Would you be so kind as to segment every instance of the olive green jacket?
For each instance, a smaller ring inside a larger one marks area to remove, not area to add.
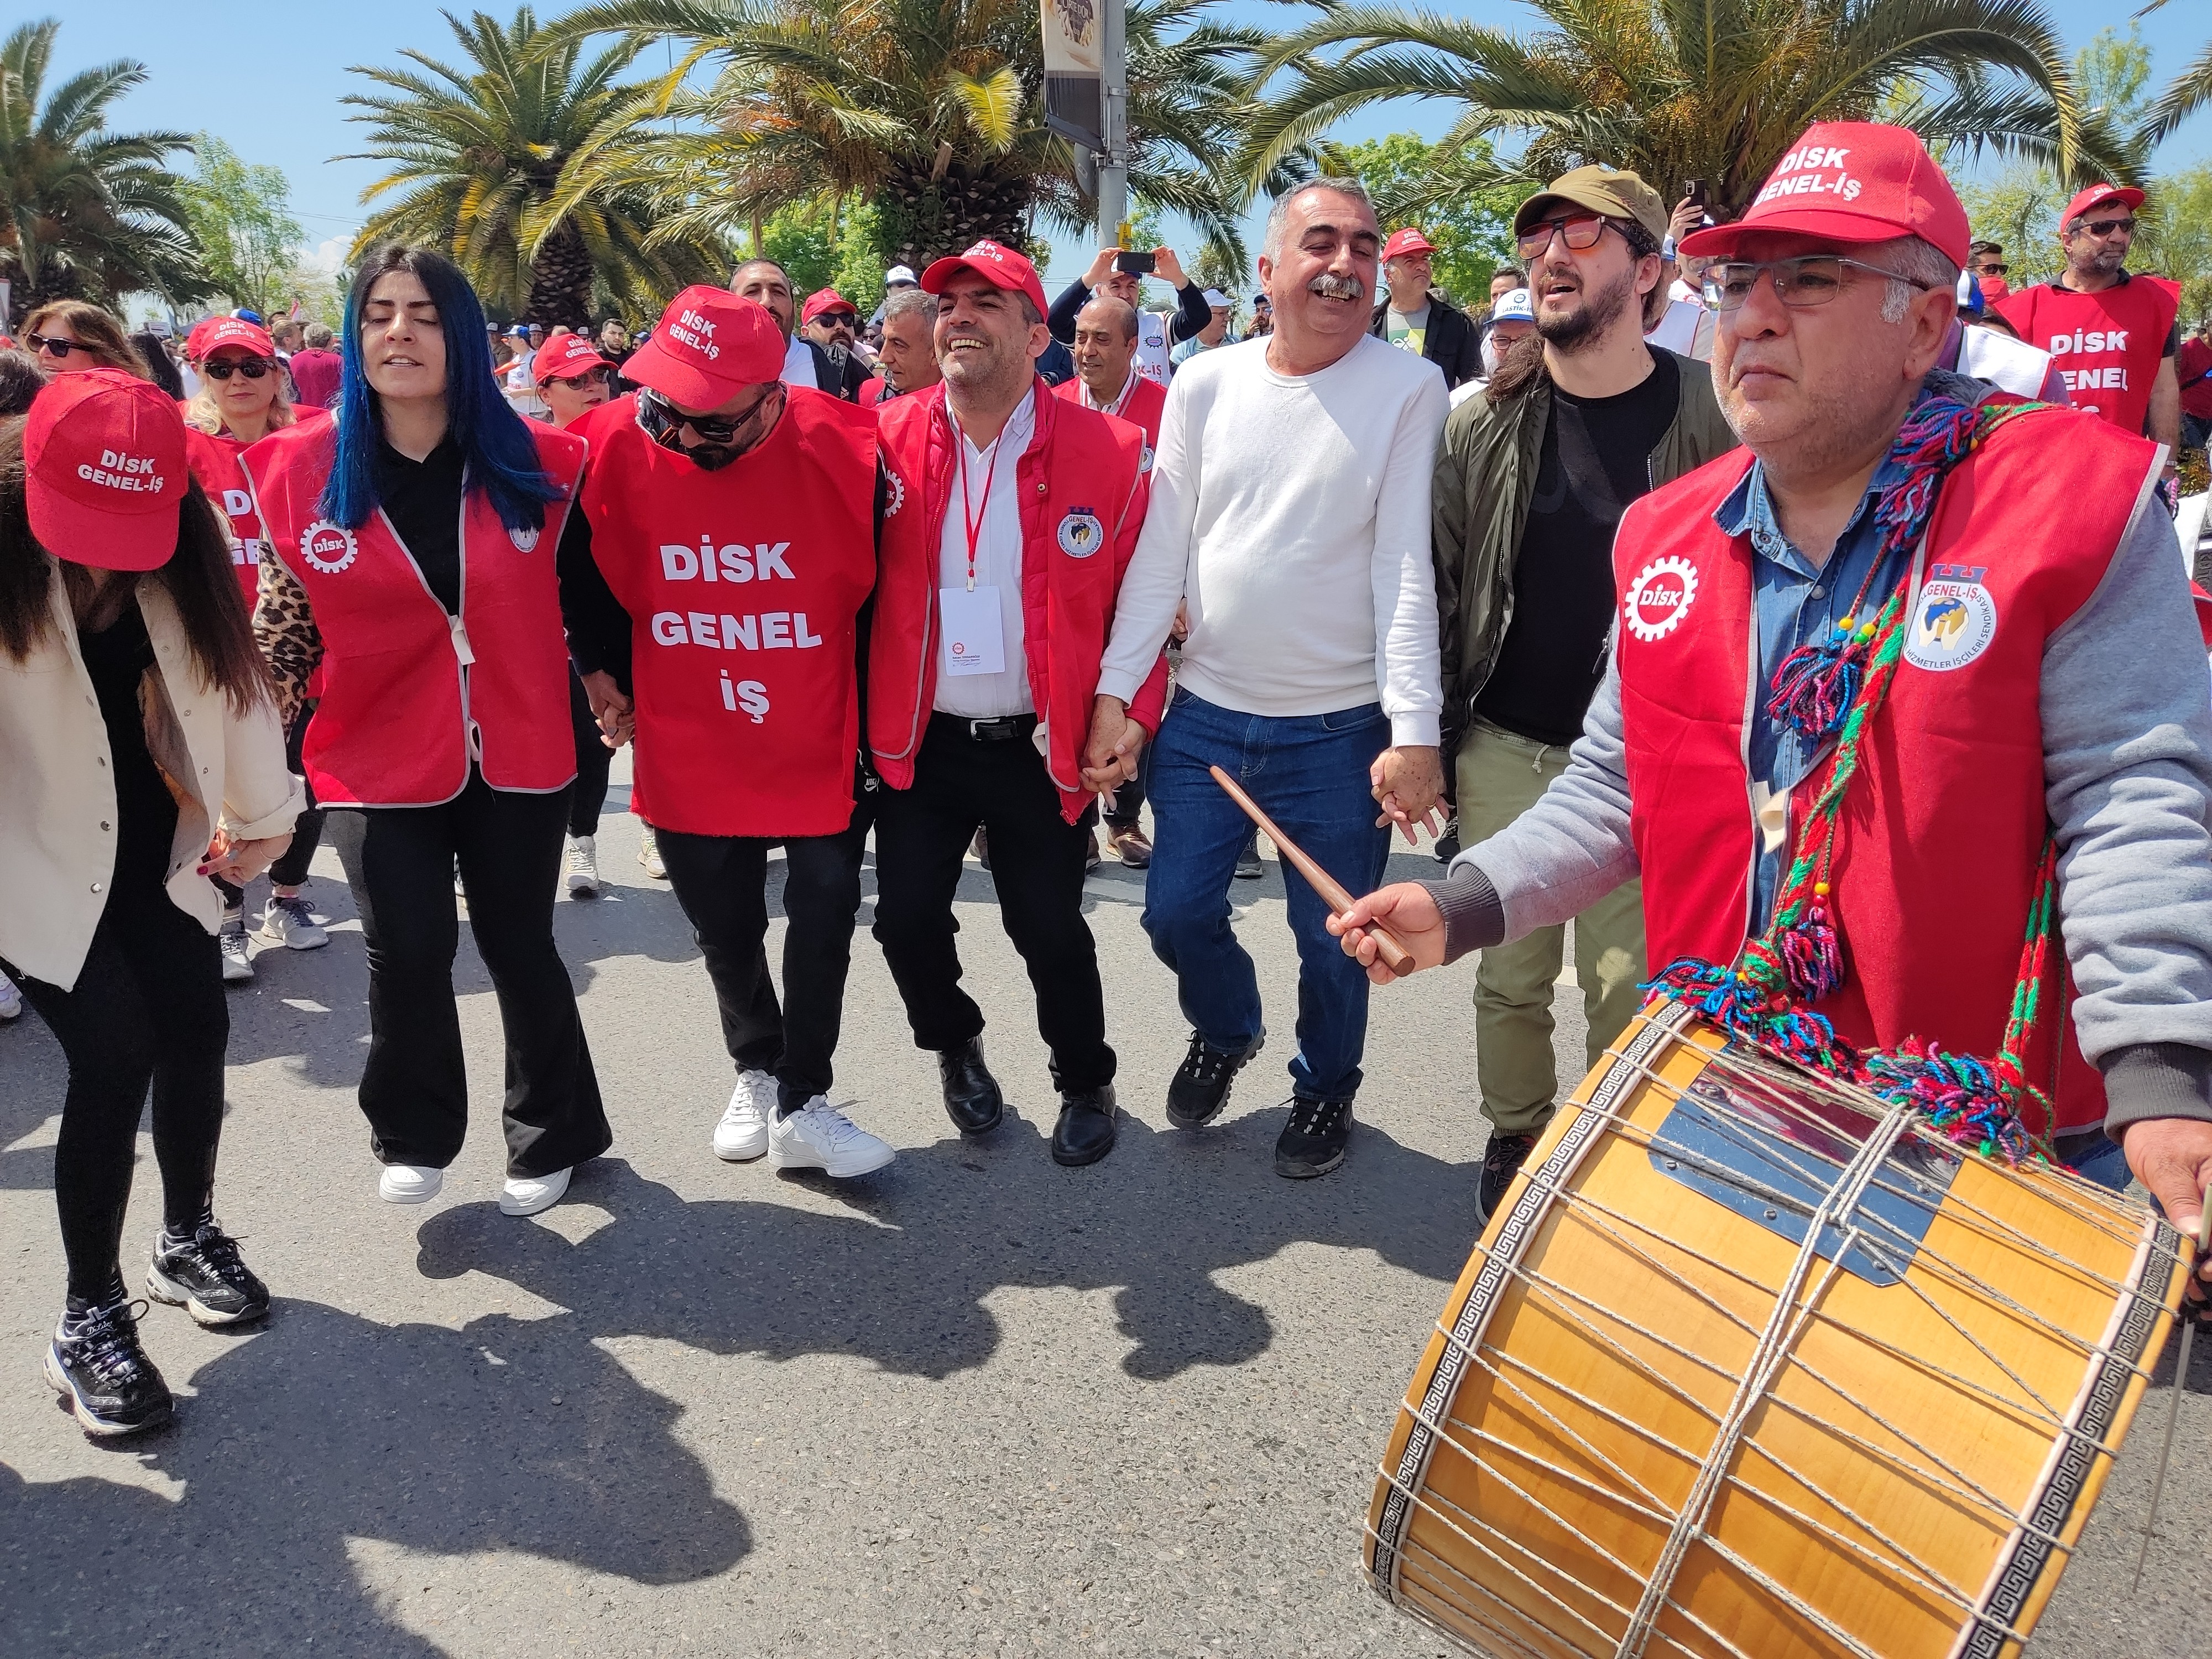
[[[1494,406],[1485,394],[1477,394],[1450,412],[1438,451],[1432,489],[1432,547],[1441,634],[1443,746],[1447,767],[1497,659],[1511,617],[1515,565],[1534,484],[1552,397],[1547,377],[1510,401]],[[1650,487],[1656,489],[1736,447],[1737,440],[1720,412],[1707,363],[1675,356],[1680,398],[1676,417],[1649,459]]]

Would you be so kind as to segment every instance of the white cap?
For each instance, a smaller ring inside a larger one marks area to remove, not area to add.
[[[887,287],[898,284],[918,285],[918,277],[911,268],[903,264],[897,264],[888,270],[883,280]]]
[[[1209,307],[1227,308],[1231,307],[1232,302],[1229,296],[1218,289],[1209,288],[1204,291],[1203,296]]]
[[[1508,291],[1492,304],[1491,317],[1492,323],[1505,320],[1535,320],[1530,292],[1526,287]]]

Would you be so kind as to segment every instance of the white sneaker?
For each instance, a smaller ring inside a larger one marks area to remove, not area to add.
[[[769,1146],[769,1126],[775,1118],[778,1090],[774,1078],[763,1071],[750,1070],[741,1072],[727,1107],[713,1133],[713,1148],[718,1157],[727,1161],[744,1161],[760,1157]]]
[[[817,1094],[802,1109],[773,1121],[769,1132],[768,1162],[770,1168],[817,1168],[834,1178],[856,1177],[879,1170],[893,1161],[896,1151],[887,1143],[862,1130]]]
[[[226,911],[218,935],[222,962],[222,975],[225,984],[251,981],[256,976],[250,960],[242,911]]]
[[[20,1018],[24,1006],[19,988],[4,973],[0,973],[0,1021],[11,1021]]]
[[[572,1170],[565,1168],[540,1177],[509,1177],[505,1183],[500,1200],[500,1211],[505,1215],[520,1217],[534,1214],[550,1206],[564,1194],[569,1184]]]
[[[644,868],[648,876],[655,879],[666,879],[666,871],[658,850],[655,832],[650,824],[641,824],[641,842],[638,861]]]
[[[309,906],[303,895],[279,895],[272,892],[259,931],[262,939],[295,951],[307,951],[323,947],[329,942],[326,930],[314,921]]]
[[[595,836],[569,836],[568,842],[568,869],[565,881],[566,890],[570,896],[598,896],[604,884],[596,864]]]
[[[379,1182],[379,1196],[388,1204],[408,1205],[423,1203],[434,1197],[442,1188],[443,1170],[436,1168],[395,1164],[384,1166]]]

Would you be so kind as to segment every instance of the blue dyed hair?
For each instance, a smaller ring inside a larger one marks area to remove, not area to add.
[[[364,372],[361,349],[362,312],[372,286],[383,276],[404,269],[419,278],[436,308],[446,352],[448,433],[464,453],[467,488],[484,492],[508,530],[543,528],[545,505],[564,493],[542,469],[527,422],[509,406],[498,386],[486,346],[486,321],[474,290],[455,265],[433,250],[393,243],[377,248],[359,269],[348,292],[343,339],[343,380],[336,420],[337,447],[334,465],[318,509],[324,517],[349,528],[359,528],[380,505],[371,461],[381,434],[379,400]]]

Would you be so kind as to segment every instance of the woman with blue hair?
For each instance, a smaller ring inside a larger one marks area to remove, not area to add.
[[[467,1083],[451,970],[459,940],[452,880],[457,863],[477,944],[498,995],[506,1037],[507,1214],[532,1214],[560,1199],[574,1166],[605,1151],[611,1139],[568,976],[552,938],[552,913],[575,762],[554,551],[584,463],[582,441],[514,415],[494,380],[478,301],[456,267],[434,252],[392,244],[365,260],[349,292],[338,418],[274,433],[243,456],[269,537],[254,624],[288,718],[319,664],[324,689],[302,758],[357,904],[369,957],[371,1037],[360,1094],[386,1202],[416,1204],[434,1196],[465,1135]]]

